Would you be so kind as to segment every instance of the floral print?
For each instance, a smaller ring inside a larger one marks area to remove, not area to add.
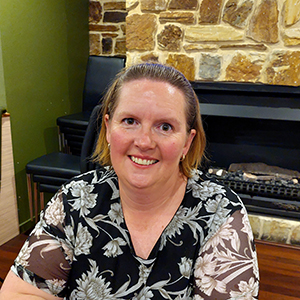
[[[250,239],[243,241],[238,234],[237,228],[242,225],[241,232],[245,232],[246,228],[250,229],[246,221],[244,208],[241,208],[241,225],[237,222],[238,218],[230,217],[227,220],[219,229],[215,235],[206,243],[201,254],[196,261],[195,270],[195,279],[196,285],[204,296],[220,299],[228,299],[228,293],[234,299],[255,299],[258,295],[258,280],[259,275],[257,266],[255,250]],[[247,282],[241,280],[245,275],[245,278],[252,275]],[[232,290],[233,286],[238,286],[240,290]],[[247,239],[246,235],[241,238]]]
[[[120,246],[125,246],[126,244],[126,243],[123,239],[119,238],[115,238],[117,239],[112,240],[105,245],[102,249],[106,250],[104,253],[105,256],[110,257],[110,256],[115,257],[118,255],[124,254],[123,253],[123,251],[122,251]]]
[[[74,251],[75,256],[79,256],[80,254],[84,254],[86,255],[90,253],[90,250],[89,250],[92,245],[92,235],[89,233],[88,228],[89,227],[83,227],[82,224],[79,223],[78,225],[78,229],[75,244],[75,253]]]
[[[45,210],[41,212],[40,220],[21,250],[12,267],[12,271],[26,281],[49,293],[65,299],[114,299],[154,300],[161,299],[191,300],[222,299],[258,299],[258,283],[259,277],[256,254],[251,229],[245,208],[237,195],[217,182],[205,177],[201,171],[195,170],[193,177],[188,180],[185,197],[171,221],[165,229],[147,259],[140,258],[135,253],[124,218],[118,190],[118,179],[113,170],[101,169],[78,176],[63,186],[59,192],[49,201]]]
[[[74,210],[79,210],[80,212],[80,216],[88,215],[90,211],[89,212],[89,208],[93,208],[96,204],[96,200],[97,196],[98,195],[90,193],[93,191],[94,187],[93,185],[89,185],[86,181],[80,180],[75,182],[73,181],[65,186],[64,191],[70,191],[73,197],[74,197],[70,203]]]

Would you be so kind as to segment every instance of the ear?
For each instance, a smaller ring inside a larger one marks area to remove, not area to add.
[[[186,142],[184,146],[183,153],[185,155],[187,155],[188,152],[192,142],[196,134],[196,130],[195,129],[191,129],[191,130],[187,137]]]
[[[109,144],[110,142],[110,128],[109,119],[109,115],[107,114],[105,114],[104,119],[106,130],[106,139]]]

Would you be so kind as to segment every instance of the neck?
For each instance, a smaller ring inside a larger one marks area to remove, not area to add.
[[[151,216],[152,211],[154,214],[159,210],[170,204],[174,204],[179,201],[178,207],[184,197],[185,190],[187,179],[180,173],[178,180],[172,184],[168,184],[164,185],[161,189],[157,188],[146,188],[142,189],[129,187],[123,185],[119,181],[121,203],[124,211],[129,211],[137,213],[144,213]]]
[[[129,231],[135,252],[139,256],[145,259],[149,256],[152,249],[160,236],[173,217],[181,203],[185,193],[187,179],[181,176],[176,182],[176,184],[168,185],[162,189],[155,189],[154,191],[150,189],[136,189],[123,187],[121,182],[119,183],[120,189],[120,194],[123,212],[126,224]]]

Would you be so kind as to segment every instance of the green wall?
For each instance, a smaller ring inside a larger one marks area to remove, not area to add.
[[[88,56],[88,0],[0,0],[0,22],[2,53],[3,73],[6,101],[7,110],[11,115],[12,136],[17,190],[17,197],[19,212],[19,219],[21,226],[21,231],[25,230],[31,226],[29,214],[25,167],[27,162],[41,155],[58,150],[58,141],[56,119],[59,116],[80,111],[86,64]]]

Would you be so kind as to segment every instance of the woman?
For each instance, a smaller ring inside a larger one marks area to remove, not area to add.
[[[201,161],[205,146],[205,137],[201,121],[198,100],[190,84],[181,73],[172,68],[158,64],[145,63],[130,67],[121,73],[109,89],[104,99],[102,115],[102,126],[94,157],[105,168],[78,176],[66,184],[49,202],[46,209],[41,214],[41,219],[22,249],[3,286],[0,299],[87,299],[258,299],[258,272],[256,255],[251,230],[245,209],[237,195],[223,186],[206,178],[197,168]]]

